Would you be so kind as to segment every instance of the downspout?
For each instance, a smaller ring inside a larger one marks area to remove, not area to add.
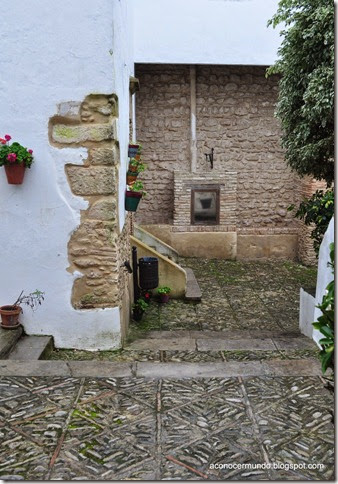
[[[191,172],[196,172],[197,168],[197,148],[196,125],[196,65],[190,65],[190,144],[191,166]]]

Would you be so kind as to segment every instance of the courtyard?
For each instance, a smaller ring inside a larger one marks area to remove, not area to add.
[[[316,269],[287,261],[235,262],[185,258],[181,263],[193,268],[202,290],[202,301],[196,304],[173,299],[167,304],[160,304],[153,299],[142,322],[132,324],[130,339],[124,350],[95,352],[56,349],[50,356],[51,361],[1,363],[1,443],[0,474],[2,479],[27,480],[249,480],[329,480],[333,477],[334,431],[332,412],[333,397],[319,368],[317,348],[311,340],[300,335],[298,328],[298,294],[301,286],[314,286]]]

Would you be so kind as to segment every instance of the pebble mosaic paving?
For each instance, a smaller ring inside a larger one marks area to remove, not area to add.
[[[334,456],[333,393],[327,389],[322,376],[255,376],[182,378],[179,373],[174,377],[75,378],[71,377],[0,377],[0,479],[17,480],[282,480],[334,480]],[[152,301],[142,322],[132,325],[131,344],[124,351],[95,353],[66,350],[53,351],[50,360],[108,360],[112,362],[135,362],[139,365],[150,364],[156,374],[159,363],[210,364],[257,364],[269,360],[297,366],[293,359],[303,362],[317,360],[317,349],[289,338],[298,332],[298,304],[300,287],[315,286],[316,271],[291,262],[272,261],[254,262],[211,261],[197,259],[185,259],[180,264],[192,267],[202,289],[203,299],[197,304],[174,300],[164,306]],[[250,338],[274,338],[273,332],[277,332],[275,350],[226,350],[217,348],[198,352],[198,346],[208,347],[208,340],[198,342],[199,333],[219,344],[212,331],[231,331],[233,339]],[[156,348],[157,341],[165,337],[168,330],[181,347],[170,349]],[[149,344],[143,347],[139,338],[149,338]],[[281,331],[286,333],[286,349],[280,336]],[[192,339],[196,342],[195,349],[190,348]]]
[[[334,397],[324,387],[320,377],[242,378],[161,379],[127,378],[106,379],[90,378],[2,378],[0,382],[0,437],[1,441],[0,478],[11,480],[169,480],[265,480],[269,479],[306,480],[329,480],[333,478],[333,455],[334,431],[331,412]],[[251,468],[234,469],[216,468],[228,463],[237,464],[252,464]],[[280,469],[256,469],[257,464],[278,465]],[[289,469],[297,463],[300,469]],[[322,463],[323,469],[313,469]]]

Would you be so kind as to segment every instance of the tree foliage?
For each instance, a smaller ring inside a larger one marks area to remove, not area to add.
[[[279,52],[279,60],[267,70],[267,75],[277,73],[282,75],[280,85],[276,115],[280,119],[282,127],[282,145],[285,150],[286,159],[291,168],[301,176],[310,175],[319,180],[324,179],[330,186],[334,177],[334,4],[333,0],[280,0],[277,12],[268,23],[275,27],[282,22],[286,27],[281,33],[283,39]]]
[[[309,226],[314,224],[314,227],[311,233],[311,238],[313,239],[314,249],[317,255],[318,255],[321,242],[331,219],[334,215],[334,193],[333,189],[330,189],[325,192],[318,190],[308,199],[301,202],[295,214],[296,217],[304,221],[305,225]],[[292,204],[288,209],[292,211],[295,207]]]
[[[325,294],[322,299],[322,303],[317,306],[322,312],[321,316],[319,316],[318,321],[313,323],[314,328],[320,331],[324,337],[318,341],[320,342],[322,348],[319,354],[322,367],[322,372],[325,373],[328,367],[334,369],[334,349],[335,345],[334,338],[334,312],[335,308],[334,299],[334,278],[327,286]],[[330,256],[331,262],[328,264],[332,266],[333,276],[334,274],[334,243],[330,243]]]

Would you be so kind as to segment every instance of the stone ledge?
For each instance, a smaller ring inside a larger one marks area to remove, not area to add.
[[[209,378],[217,377],[221,378],[265,376],[321,376],[321,370],[319,362],[313,359],[299,360],[278,360],[258,362],[257,361],[243,362],[236,361],[232,362],[190,363],[185,362],[181,363],[173,362],[169,363],[149,362],[135,362],[123,363],[96,361],[34,361],[0,360],[0,376],[37,376],[86,377],[105,378],[109,377],[116,378],[122,377],[151,378],[157,379],[168,378],[182,379],[187,378]]]

